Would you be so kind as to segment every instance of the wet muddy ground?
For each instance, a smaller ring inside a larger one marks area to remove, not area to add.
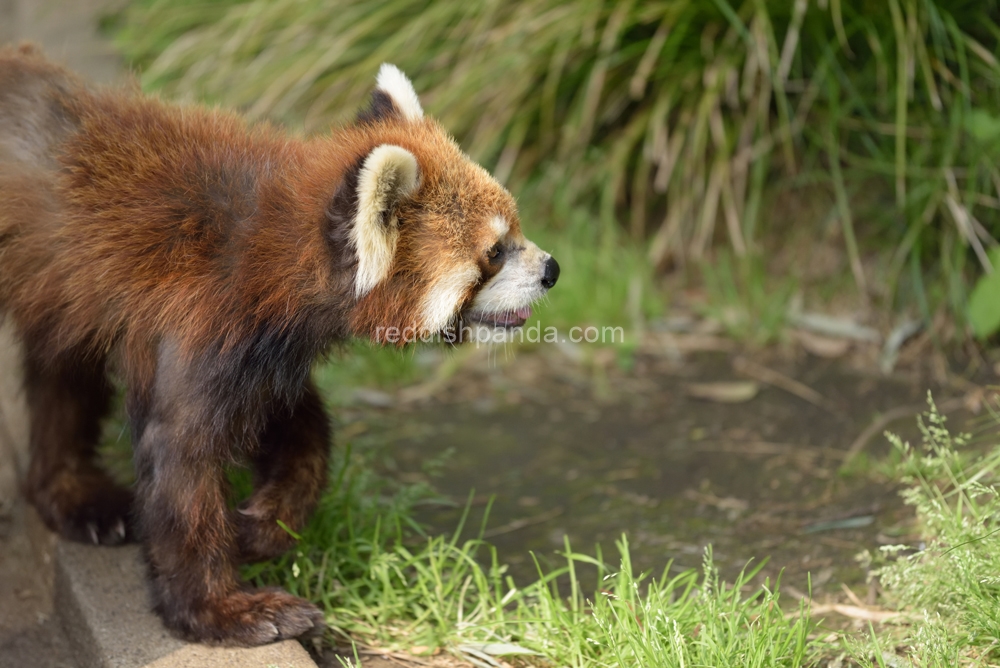
[[[924,404],[928,387],[939,403],[949,404],[952,425],[972,424],[954,383],[945,388],[917,370],[883,376],[872,365],[825,360],[800,353],[755,356],[748,374],[745,359],[732,352],[700,353],[680,360],[639,354],[628,367],[573,364],[554,347],[499,361],[484,355],[463,367],[448,383],[421,400],[376,407],[370,397],[340,412],[341,432],[346,437],[385,444],[387,472],[406,481],[427,480],[426,462],[441,458],[444,467],[430,480],[454,505],[425,507],[420,515],[435,531],[453,531],[471,491],[474,495],[466,537],[476,535],[489,498],[494,499],[485,534],[520,582],[537,578],[531,552],[556,565],[566,536],[576,551],[593,554],[598,543],[610,564],[617,564],[616,540],[627,535],[636,569],[659,573],[672,560],[672,571],[700,567],[708,543],[723,576],[732,579],[749,562],[769,558],[758,579],[782,574],[782,590],[798,596],[807,590],[809,573],[815,596],[844,598],[843,582],[863,599],[871,595],[857,553],[915,539],[912,513],[900,501],[897,488],[877,473],[875,463],[890,451],[880,428],[851,466],[843,467],[846,454],[861,433],[886,414],[900,416],[886,425],[913,443],[919,440],[914,415]],[[768,377],[751,400],[730,404],[693,398],[692,383],[746,381],[748,377]]]

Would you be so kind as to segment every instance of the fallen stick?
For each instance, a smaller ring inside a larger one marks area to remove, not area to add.
[[[829,612],[833,612],[854,619],[875,622],[883,622],[902,617],[902,613],[889,611],[879,610],[844,604],[827,604],[825,605],[814,606],[809,608],[810,616],[825,614]]]
[[[505,525],[483,532],[483,538],[489,538],[519,530],[526,527],[545,522],[558,516],[564,512],[564,508],[558,507],[530,518],[525,518],[514,520]]]
[[[816,406],[824,409],[839,417],[843,417],[842,411],[824,396],[806,385],[770,368],[762,366],[742,357],[737,357],[732,360],[732,365],[735,371],[760,382],[780,388]]]

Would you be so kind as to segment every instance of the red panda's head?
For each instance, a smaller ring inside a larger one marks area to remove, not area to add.
[[[331,215],[345,221],[344,240],[353,248],[356,265],[352,287],[356,302],[351,311],[352,331],[380,342],[399,343],[441,334],[450,339],[467,326],[511,329],[523,325],[531,313],[531,304],[545,295],[558,279],[559,266],[552,257],[523,236],[514,198],[492,176],[468,157],[435,121],[426,118],[410,81],[393,65],[382,65],[371,103],[348,131],[357,156],[330,208]]]

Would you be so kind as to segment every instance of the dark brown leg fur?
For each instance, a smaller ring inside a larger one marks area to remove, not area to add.
[[[164,346],[159,357],[156,387],[147,410],[135,453],[137,477],[136,491],[142,536],[150,573],[150,582],[156,607],[169,627],[190,640],[241,645],[258,645],[317,631],[323,627],[323,614],[311,603],[276,589],[254,590],[241,580],[237,567],[239,554],[237,525],[227,505],[229,489],[224,472],[225,463],[234,459],[248,433],[241,424],[217,420],[217,416],[235,414],[218,403],[228,399],[200,383],[196,370],[186,369],[169,346]]]
[[[266,560],[280,555],[292,547],[293,539],[275,520],[280,520],[295,532],[302,529],[314,509],[327,482],[327,464],[330,445],[330,426],[320,396],[310,381],[302,397],[294,407],[271,418],[261,437],[260,448],[254,460],[256,492],[236,510],[239,552],[241,561],[249,562]]]
[[[29,354],[25,367],[25,387],[30,414],[31,461],[26,484],[26,494],[50,529],[71,540],[97,544],[113,545],[134,538],[129,519],[132,502],[131,492],[119,486],[95,464],[95,450],[100,434],[100,422],[109,409],[112,390],[104,375],[103,363],[84,363],[78,358],[60,363],[43,364]]]

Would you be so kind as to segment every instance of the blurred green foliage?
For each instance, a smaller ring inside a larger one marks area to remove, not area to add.
[[[458,137],[463,146],[521,196],[531,231],[541,223],[556,236],[583,236],[610,273],[595,265],[598,281],[650,284],[652,273],[705,262],[723,244],[738,262],[756,255],[766,266],[789,230],[778,223],[782,202],[777,183],[812,184],[829,193],[829,214],[795,222],[817,232],[832,217],[862,307],[914,308],[926,318],[942,306],[964,322],[969,288],[989,267],[988,252],[1000,234],[1000,175],[994,159],[1000,134],[999,14],[996,0],[650,0],[532,0],[471,2],[452,0],[135,0],[118,21],[118,43],[142,72],[143,84],[175,98],[213,101],[242,108],[252,117],[272,117],[315,131],[350,118],[366,97],[380,62],[394,62],[413,78],[427,109]],[[593,234],[578,235],[577,224],[559,213],[583,211]],[[634,249],[612,260],[615,246]]]

